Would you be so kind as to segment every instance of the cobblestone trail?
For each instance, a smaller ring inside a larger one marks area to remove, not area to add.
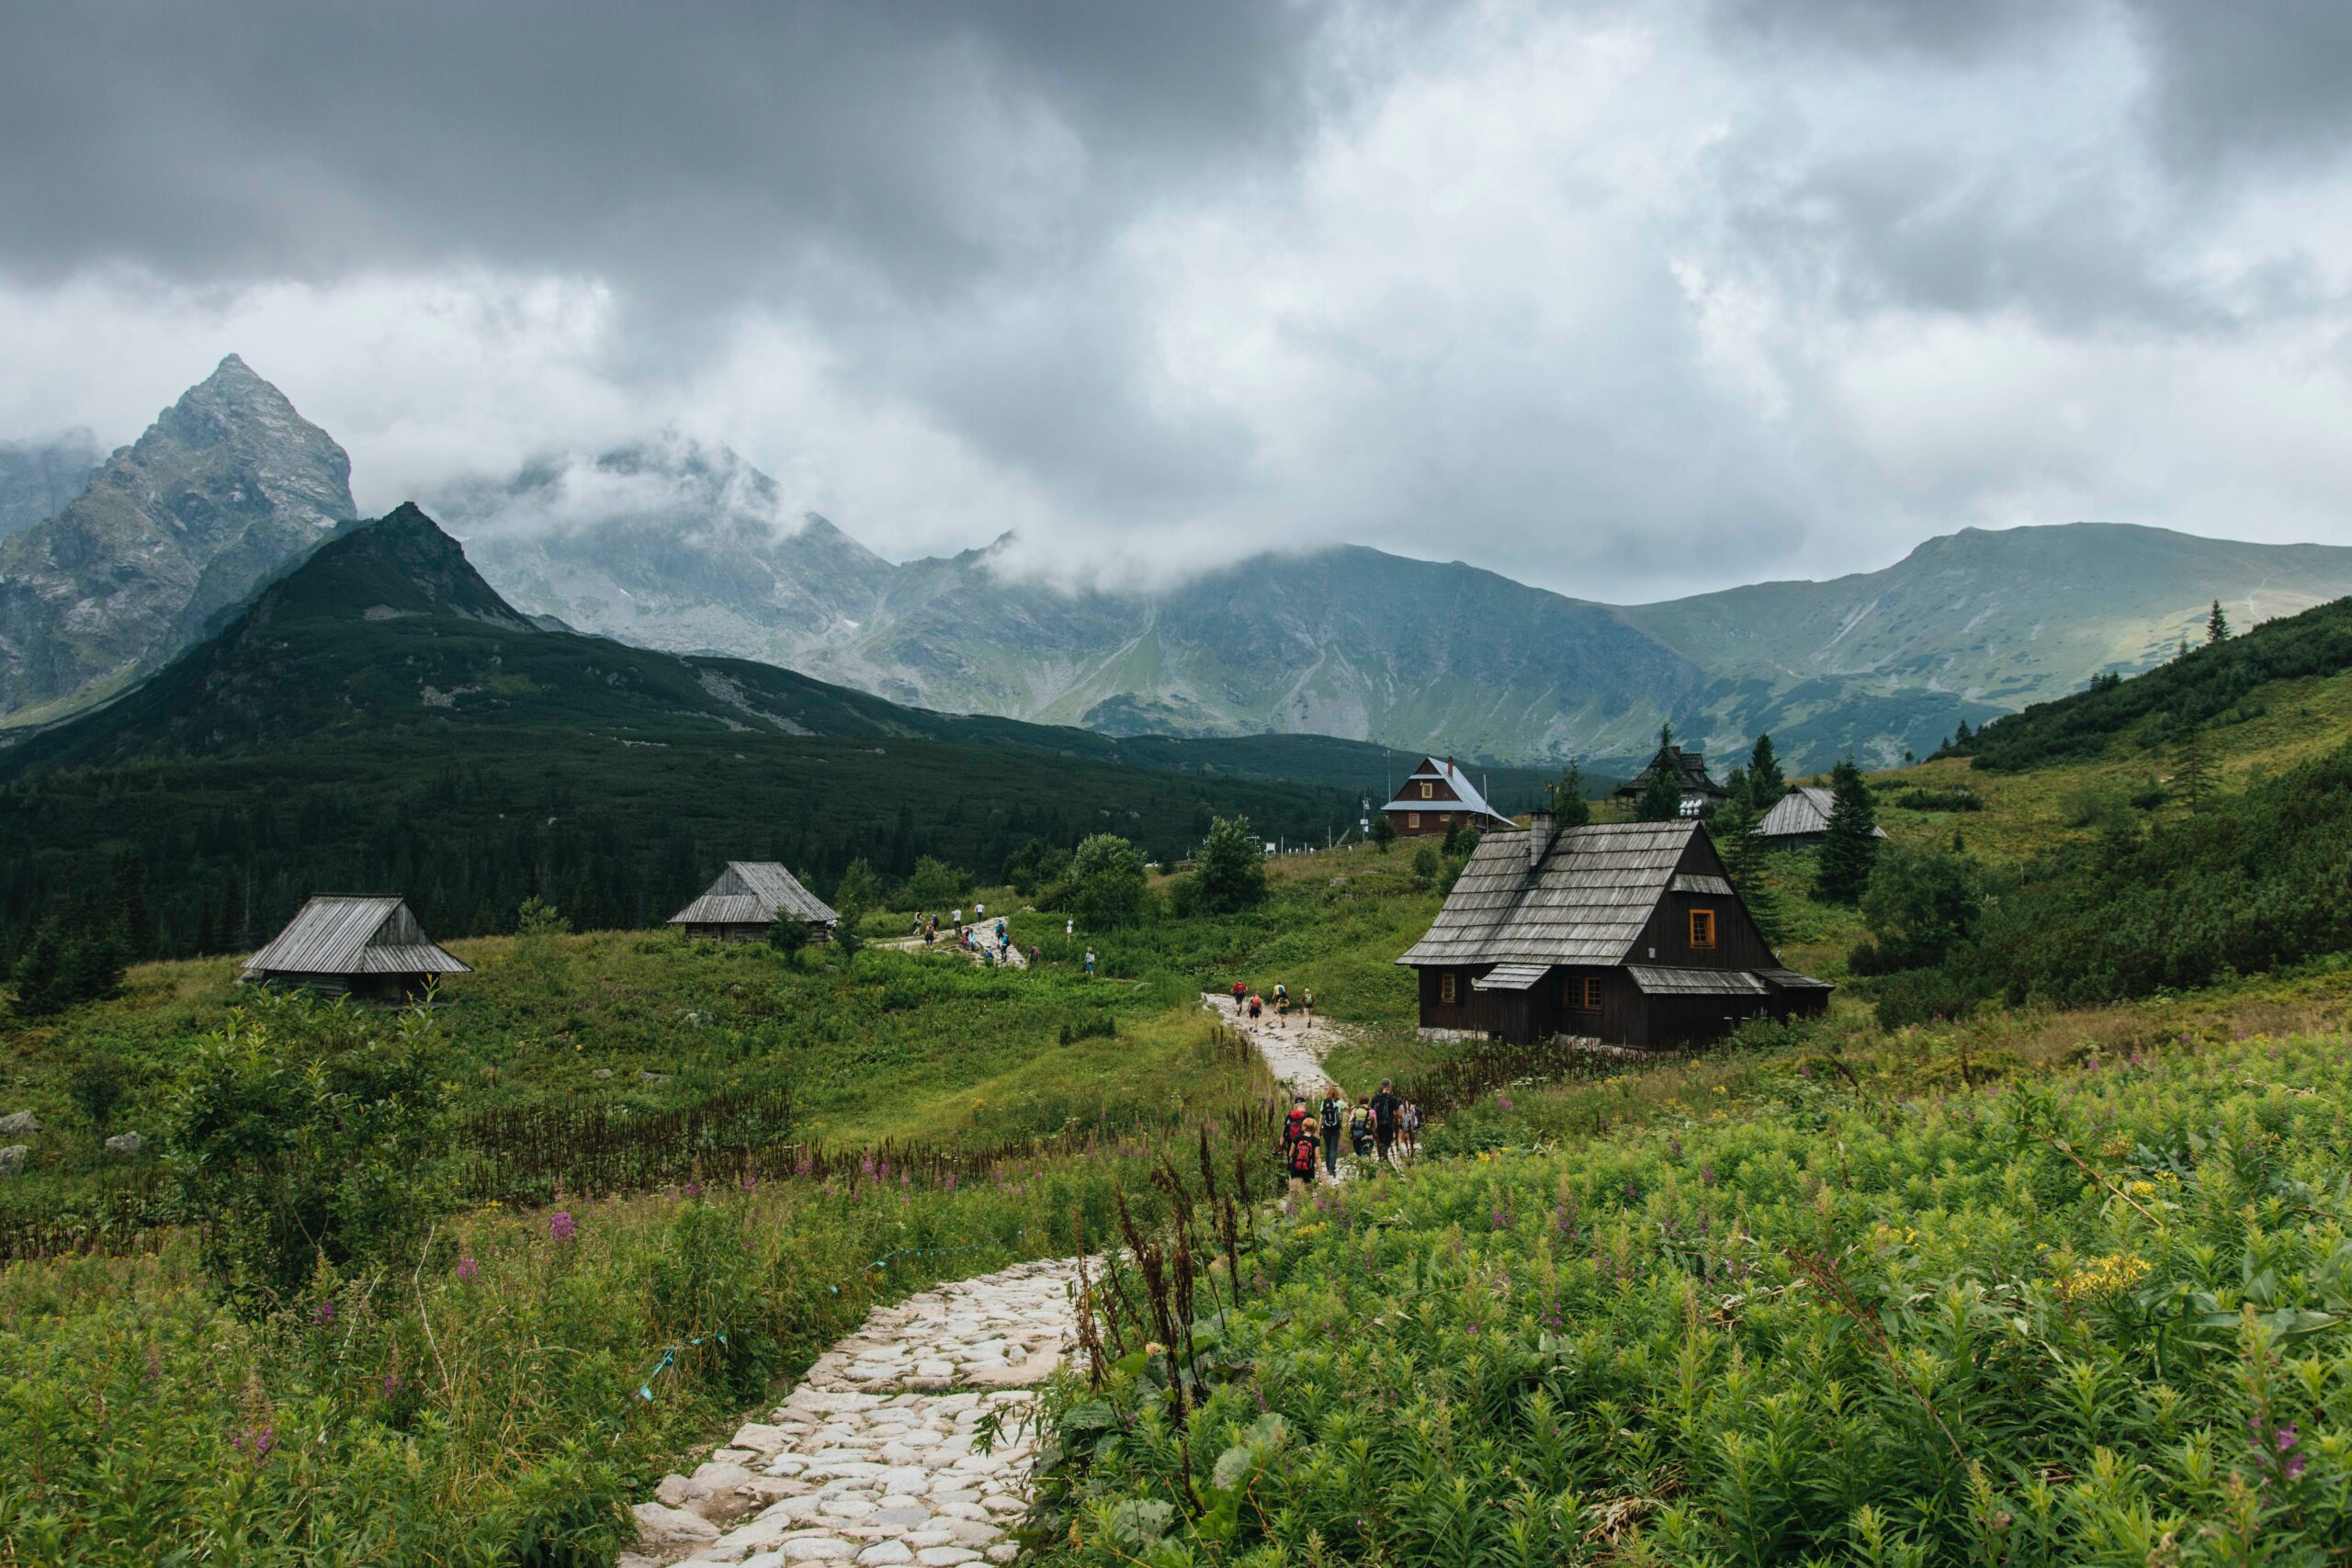
[[[967,1562],[1010,1562],[1017,1553],[1004,1530],[1026,1507],[1026,1471],[1034,1438],[1024,1421],[1034,1393],[1075,1341],[1076,1263],[1061,1258],[944,1285],[870,1313],[862,1326],[819,1358],[768,1422],[747,1424],[692,1474],[665,1477],[652,1502],[637,1506],[640,1541],[619,1568],[680,1562],[776,1568],[788,1563],[833,1562],[942,1568]],[[977,1451],[977,1428],[993,1412],[1003,1432],[989,1453]]]

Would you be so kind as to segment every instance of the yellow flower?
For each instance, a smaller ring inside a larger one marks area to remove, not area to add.
[[[2061,1298],[2072,1303],[2126,1292],[2147,1275],[2151,1269],[2144,1259],[2120,1254],[2111,1254],[2090,1261],[2052,1283]]]

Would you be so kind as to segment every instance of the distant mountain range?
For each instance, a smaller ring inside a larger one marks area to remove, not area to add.
[[[1615,606],[1568,598],[1459,563],[1427,563],[1354,546],[1262,557],[1153,592],[1068,592],[1005,572],[1000,547],[894,565],[820,516],[791,514],[775,482],[727,449],[669,439],[593,456],[538,459],[509,477],[455,484],[429,501],[514,615],[662,649],[777,664],[911,708],[993,716],[1133,738],[1320,734],[1391,748],[1548,768],[1573,755],[1605,770],[1643,761],[1661,721],[1717,756],[1768,730],[1795,767],[1818,768],[1849,750],[1879,763],[1930,749],[1952,728],[2077,689],[2094,671],[2144,669],[2200,626],[2216,597],[2241,626],[2352,592],[2352,547],[2241,545],[2124,525],[2080,524],[1937,537],[1886,570],[1821,582],[1766,583],[1656,604]],[[0,726],[46,722],[122,691],[200,637],[352,513],[343,450],[233,355],[49,519],[0,541]],[[71,457],[49,457],[20,480],[0,461],[0,505],[71,482]]]
[[[1614,606],[1571,599],[1459,563],[1424,563],[1355,546],[1250,559],[1158,593],[1067,592],[1000,571],[996,547],[893,566],[820,516],[783,517],[775,483],[726,449],[673,442],[535,465],[509,482],[463,487],[442,508],[492,580],[522,607],[638,641],[769,660],[907,703],[1136,734],[1205,735],[1306,730],[1486,759],[1643,761],[1661,721],[1717,753],[1769,730],[1797,766],[1821,767],[1849,750],[1876,763],[1930,749],[1955,728],[2080,688],[2092,672],[2144,669],[2200,628],[2215,597],[2242,626],[2352,592],[2352,547],[2245,545],[2130,525],[2093,524],[1962,533],[1928,541],[1891,568],[1823,582],[1768,583],[1649,605]]]

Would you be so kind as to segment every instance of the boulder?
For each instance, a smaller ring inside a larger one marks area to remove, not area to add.
[[[107,1152],[127,1156],[139,1155],[143,1145],[143,1138],[135,1132],[129,1132],[106,1138],[104,1146]]]
[[[640,1545],[658,1548],[715,1540],[721,1534],[718,1527],[695,1514],[658,1503],[640,1503],[631,1509],[639,1529]]]
[[[792,1444],[793,1435],[779,1426],[758,1423],[746,1423],[739,1428],[730,1441],[730,1447],[765,1455],[776,1454]]]
[[[30,1153],[29,1145],[19,1144],[0,1148],[0,1177],[16,1174],[22,1169]]]
[[[24,1110],[0,1117],[0,1136],[28,1136],[42,1130],[34,1111]]]
[[[673,1473],[663,1477],[655,1489],[655,1499],[666,1507],[681,1509],[707,1496],[710,1490],[707,1485],[681,1474]]]

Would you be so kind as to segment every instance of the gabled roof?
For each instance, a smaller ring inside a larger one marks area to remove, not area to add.
[[[787,915],[810,923],[833,924],[839,919],[836,912],[809,892],[780,863],[732,862],[705,893],[671,919],[670,923],[705,925],[767,924]]]
[[[1559,831],[1532,874],[1528,863],[1530,844],[1526,831],[1487,835],[1473,853],[1429,932],[1396,962],[1408,965],[1500,963],[1614,964],[1624,961],[1667,888],[1699,824],[1687,818],[1666,822],[1590,825]]]
[[[1729,793],[1707,773],[1702,751],[1685,750],[1677,744],[1665,747],[1667,758],[1675,772],[1677,784],[1687,794],[1711,798],[1724,798]],[[1615,792],[1621,797],[1639,796],[1657,766],[1655,755],[1652,761]]]
[[[1496,824],[1508,826],[1511,820],[1492,809],[1465,772],[1451,760],[1425,756],[1395,797],[1382,809],[1417,811],[1456,809],[1490,818]],[[1452,789],[1456,798],[1451,801],[1421,800],[1410,786],[1424,780],[1443,783]]]
[[[1768,811],[1753,831],[1758,835],[1769,838],[1793,837],[1826,833],[1835,791],[1822,785],[1798,785]],[[1874,837],[1886,838],[1883,829],[1873,828]]]
[[[317,896],[310,899],[288,925],[243,965],[246,976],[277,975],[468,974],[469,967],[428,940],[401,898],[390,897]]]

